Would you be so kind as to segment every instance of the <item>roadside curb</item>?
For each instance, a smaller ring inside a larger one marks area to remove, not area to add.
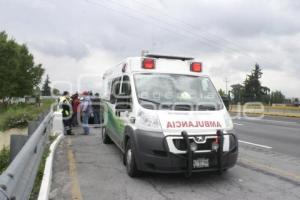
[[[39,193],[38,198],[38,200],[48,200],[50,192],[52,179],[52,169],[54,156],[57,146],[64,137],[63,133],[62,135],[61,133],[50,146],[49,150],[50,150],[49,156],[47,157],[44,170],[43,177]]]
[[[294,115],[292,114],[288,115],[290,114],[286,114],[270,113],[262,113],[250,112],[246,112],[246,114],[260,115],[264,114],[262,115],[270,116],[285,117],[296,118],[300,118],[300,116],[298,115]],[[241,114],[244,112],[232,111],[228,111],[231,113],[241,113]]]

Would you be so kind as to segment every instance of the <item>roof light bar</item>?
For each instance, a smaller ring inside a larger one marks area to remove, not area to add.
[[[145,58],[143,61],[142,66],[142,68],[147,69],[154,69],[155,67],[155,63],[154,59],[149,58]]]
[[[154,58],[159,58],[172,59],[185,61],[188,60],[192,60],[195,59],[191,57],[187,57],[173,56],[164,55],[150,54],[146,54],[145,57]]]
[[[190,69],[193,73],[194,72],[202,72],[202,63],[200,62],[193,62],[192,64],[191,62]]]

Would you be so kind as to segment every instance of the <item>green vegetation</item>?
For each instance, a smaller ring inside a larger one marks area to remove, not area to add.
[[[9,162],[9,155],[10,153],[9,148],[5,147],[1,150],[0,151],[0,174],[2,174],[2,172],[6,169],[9,164],[10,160]]]
[[[42,95],[45,96],[51,96],[51,91],[50,82],[51,84],[50,80],[49,75],[47,75],[43,85],[42,88]]]
[[[226,96],[225,91],[221,89],[219,89],[218,92],[221,97]]]
[[[28,50],[27,46],[24,44],[19,44],[13,39],[9,39],[7,34],[4,32],[0,32],[0,72],[0,99],[2,104],[6,104],[10,102],[11,98],[16,97],[23,97],[26,95],[31,95],[34,93],[35,87],[37,87],[41,80],[44,70],[41,64],[35,64],[33,56]]]
[[[11,105],[8,106],[0,111],[0,131],[4,131],[11,128],[20,128],[25,127],[27,126],[29,121],[37,119],[38,116],[44,111],[50,108],[50,107],[53,102],[53,100],[43,100],[40,106],[34,105],[25,104]]]
[[[44,153],[36,176],[35,181],[32,192],[31,193],[29,200],[36,200],[38,197],[40,189],[41,183],[42,181],[45,168],[46,160],[50,153],[49,146],[50,148],[51,143],[55,140],[57,136],[52,136],[50,133],[49,138],[49,145],[45,148],[45,152]]]
[[[261,67],[257,64],[256,64],[250,74],[246,76],[246,78],[242,85],[241,83],[231,85],[232,90],[231,88],[230,95],[232,104],[251,102],[261,102],[265,104],[271,104],[275,103],[280,104],[288,102],[288,101],[282,93],[282,92],[277,90],[275,91],[271,91],[268,87],[264,86],[262,86],[260,80],[263,74]]]
[[[34,185],[30,196],[29,200],[36,200],[38,197],[41,184],[43,177],[46,161],[47,158],[50,152],[49,150],[49,146],[47,147],[46,147],[45,151],[42,157],[41,163],[40,163],[38,171],[36,176]]]

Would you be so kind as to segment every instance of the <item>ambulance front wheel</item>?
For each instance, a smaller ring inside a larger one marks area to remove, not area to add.
[[[130,140],[128,140],[126,147],[125,155],[126,167],[127,172],[130,177],[136,177],[141,174],[140,173],[138,169],[137,168],[136,162],[135,159],[135,154],[131,144]]]
[[[107,134],[106,128],[104,127],[103,127],[101,132],[102,138],[102,142],[105,144],[111,144],[112,142],[112,141],[108,135]]]

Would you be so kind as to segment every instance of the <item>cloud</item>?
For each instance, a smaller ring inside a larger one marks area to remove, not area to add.
[[[300,96],[299,92],[293,89],[300,79],[299,57],[300,45],[300,13],[298,12],[300,5],[297,1],[263,0],[238,0],[216,1],[204,0],[196,1],[166,0],[132,0],[122,1],[112,0],[108,1],[88,0],[67,0],[63,1],[55,0],[48,1],[36,0],[2,0],[0,4],[0,19],[1,29],[5,30],[18,41],[26,43],[34,53],[37,61],[42,62],[53,81],[70,80],[75,86],[77,78],[85,73],[100,74],[108,67],[129,56],[140,55],[141,49],[147,49],[151,52],[166,54],[191,56],[203,61],[206,71],[210,72],[218,88],[225,88],[224,77],[228,77],[233,82],[242,81],[255,63],[259,63],[265,72],[263,80],[273,90],[280,89],[288,96]],[[90,84],[85,80],[85,87],[93,87],[92,80]],[[279,86],[278,82],[284,83],[285,87]],[[276,75],[277,82],[272,81],[275,77],[271,75]]]

